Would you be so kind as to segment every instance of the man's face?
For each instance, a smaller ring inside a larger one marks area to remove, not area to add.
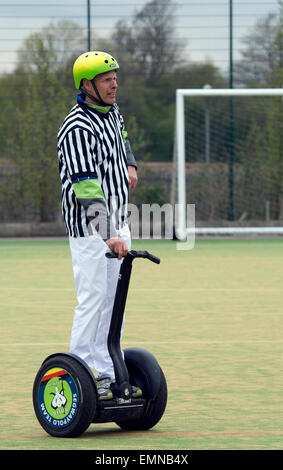
[[[95,79],[95,84],[97,88],[101,98],[106,104],[111,105],[115,104],[116,98],[116,92],[118,87],[117,80],[116,71],[110,71],[99,75]],[[98,98],[94,90],[90,81],[87,80],[85,81],[89,83],[85,83],[86,89],[88,91],[93,95]]]

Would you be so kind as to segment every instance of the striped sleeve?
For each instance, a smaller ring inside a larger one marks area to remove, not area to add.
[[[86,177],[97,177],[95,165],[95,137],[87,130],[79,128],[75,128],[65,134],[65,138],[61,141],[61,149],[66,165],[69,174],[73,183],[81,178]]]

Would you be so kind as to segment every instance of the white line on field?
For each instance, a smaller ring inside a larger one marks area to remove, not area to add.
[[[67,288],[53,287],[47,288],[49,287],[10,287],[6,286],[8,287],[0,287],[0,290],[6,290],[25,291],[57,291],[55,290],[62,291],[69,291],[73,292],[74,290],[74,288]]]
[[[188,345],[193,344],[199,345],[214,344],[224,345],[241,344],[283,344],[283,339],[281,340],[227,340],[202,340],[180,341],[124,341],[123,344],[126,345],[138,345],[143,344],[160,345],[165,344],[169,345],[188,344]],[[52,342],[40,343],[32,342],[34,343],[0,343],[0,347],[17,347],[46,346],[65,346],[70,344],[68,343],[56,342]]]
[[[282,292],[282,287],[274,288],[269,288],[265,286],[264,291],[261,287],[257,288],[210,288],[205,287],[197,288],[135,288],[130,288],[130,292],[135,291],[145,292],[149,291],[158,292],[194,292],[240,292],[263,292],[270,291],[275,292],[279,291]],[[1,286],[0,290],[39,291],[63,291],[74,292],[76,288],[52,287],[5,287]]]

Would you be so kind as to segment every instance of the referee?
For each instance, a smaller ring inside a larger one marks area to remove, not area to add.
[[[108,351],[107,340],[121,260],[127,253],[130,248],[130,235],[127,219],[128,189],[137,185],[136,164],[124,126],[124,122],[116,102],[118,61],[109,54],[101,51],[91,51],[80,55],[74,63],[73,72],[75,85],[81,92],[77,97],[77,102],[67,115],[58,132],[58,153],[60,177],[62,184],[62,212],[69,240],[78,305],[75,309],[70,344],[70,351],[83,359],[98,374],[97,380],[99,400],[112,399],[110,384],[115,380],[113,364]],[[106,259],[105,254],[108,249],[118,254],[118,259]],[[134,396],[141,396],[142,392],[139,388],[133,387]]]

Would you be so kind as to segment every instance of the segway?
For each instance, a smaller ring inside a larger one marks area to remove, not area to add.
[[[43,429],[53,437],[75,437],[80,435],[93,423],[115,422],[123,430],[148,430],[157,424],[161,418],[165,410],[167,402],[167,386],[165,377],[155,357],[148,351],[137,347],[127,348],[121,353],[120,338],[124,312],[132,268],[132,263],[135,258],[145,258],[159,265],[160,259],[145,251],[138,251],[130,250],[124,258],[121,265],[112,314],[110,330],[108,337],[108,349],[114,365],[115,377],[115,383],[110,385],[114,397],[110,400],[98,400],[96,381],[92,371],[84,361],[76,355],[66,352],[56,353],[47,357],[42,364],[35,378],[33,388],[33,404],[36,416]],[[138,398],[133,398],[131,386],[139,387],[142,391],[142,396]],[[110,258],[116,258],[117,254],[110,252],[105,255]]]

